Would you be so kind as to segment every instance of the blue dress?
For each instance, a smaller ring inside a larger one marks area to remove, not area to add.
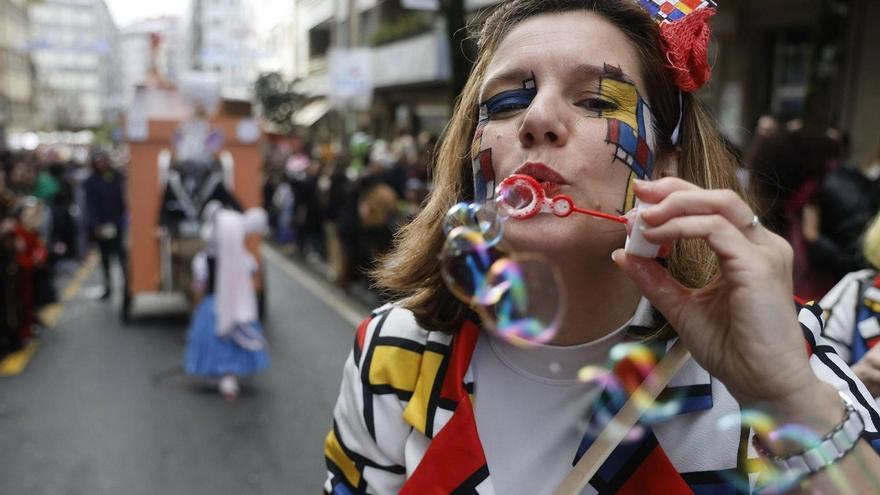
[[[213,287],[214,259],[201,254],[207,265],[207,293],[193,314],[188,332],[184,361],[184,368],[187,374],[203,377],[217,377],[230,374],[240,376],[250,375],[265,369],[271,364],[263,336],[263,330],[258,320],[237,328],[229,336],[222,338],[216,334],[216,305]],[[200,263],[202,259],[195,259],[193,264]]]

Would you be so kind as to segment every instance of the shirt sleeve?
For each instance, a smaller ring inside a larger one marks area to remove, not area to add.
[[[855,329],[855,323],[858,301],[860,282],[862,278],[860,273],[849,274],[843,279],[821,300],[820,305],[824,310],[826,321],[822,334],[830,343],[845,362],[852,365],[852,348]]]
[[[401,417],[403,406],[379,402],[370,391],[369,374],[369,362],[372,357],[371,349],[385,319],[382,315],[375,315],[358,326],[355,338],[354,348],[345,362],[340,392],[334,409],[332,429],[326,437],[324,450],[327,469],[327,477],[324,487],[325,494],[336,495],[355,493],[386,494],[398,494],[406,479],[406,471],[403,465],[402,453],[407,437],[403,434],[376,434],[377,424],[393,422],[398,426],[405,424]],[[365,367],[368,371],[363,373]]]
[[[836,351],[829,340],[823,336],[823,328],[822,309],[817,305],[803,307],[799,313],[799,321],[802,327],[807,343],[807,348],[810,355],[810,366],[817,377],[833,386],[839,391],[847,395],[852,401],[865,424],[862,437],[871,444],[875,451],[880,452],[880,432],[877,427],[880,423],[880,412],[874,399],[866,387],[857,377],[844,360]]]

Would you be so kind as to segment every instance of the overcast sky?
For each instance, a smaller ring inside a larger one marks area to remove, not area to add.
[[[182,16],[186,10],[189,3],[188,0],[151,0],[143,1],[121,0],[105,0],[118,27],[124,27],[137,20],[166,15]]]

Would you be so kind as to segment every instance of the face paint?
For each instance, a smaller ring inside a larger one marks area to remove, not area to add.
[[[655,135],[654,131],[655,119],[646,102],[641,98],[635,85],[620,68],[605,63],[605,71],[599,81],[599,104],[596,109],[597,116],[608,120],[608,129],[606,141],[616,147],[613,159],[621,162],[628,166],[632,172],[627,183],[627,189],[623,206],[619,212],[623,214],[633,208],[635,200],[633,185],[635,179],[649,179],[653,172]]]
[[[492,164],[492,149],[481,149],[482,145],[482,137],[485,125],[489,120],[481,121],[477,128],[471,150],[474,187],[475,202],[481,204],[486,202],[494,197],[495,183],[495,176]]]
[[[704,7],[709,7],[714,8],[718,6],[714,0],[639,0],[639,4],[646,10],[657,23],[670,22],[674,22],[682,19],[694,11]]]
[[[506,112],[524,109],[529,106],[538,93],[534,73],[530,79],[523,81],[523,87],[518,89],[504,91],[490,98],[481,104],[478,123],[471,149],[475,202],[483,203],[494,198],[496,183],[495,175],[492,165],[492,149],[482,149],[482,142],[483,130],[488,122]]]

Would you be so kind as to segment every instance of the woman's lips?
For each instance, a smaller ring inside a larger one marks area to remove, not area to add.
[[[544,163],[536,162],[527,162],[517,169],[514,174],[530,176],[539,182],[545,191],[546,195],[551,197],[558,193],[562,186],[568,184],[566,180],[557,172]]]

